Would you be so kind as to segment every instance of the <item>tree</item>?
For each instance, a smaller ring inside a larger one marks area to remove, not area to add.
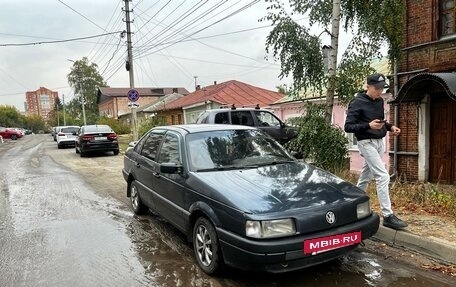
[[[89,63],[87,57],[84,57],[80,60],[74,61],[71,71],[67,76],[68,81],[70,85],[75,91],[75,95],[80,95],[74,98],[67,106],[72,108],[69,110],[73,113],[73,117],[81,119],[82,117],[81,111],[82,103],[82,99],[84,99],[86,117],[88,123],[94,124],[97,120],[99,116],[97,101],[97,88],[101,86],[107,86],[103,78],[98,71],[98,66],[94,63]],[[79,109],[75,106],[81,107]],[[70,103],[74,101],[76,103]]]
[[[24,117],[14,106],[0,105],[0,126],[3,127],[23,127],[24,121]]]
[[[270,12],[262,20],[271,20],[274,27],[268,36],[266,42],[266,52],[272,52],[274,57],[280,59],[281,65],[280,78],[292,74],[293,84],[292,92],[295,97],[303,90],[312,89],[322,95],[326,89],[326,107],[325,119],[328,124],[331,120],[334,94],[337,94],[340,102],[347,103],[362,85],[367,74],[371,72],[370,63],[374,56],[379,56],[380,47],[384,44],[388,46],[388,54],[390,61],[396,60],[400,55],[402,39],[403,17],[405,9],[404,0],[386,0],[382,1],[356,0],[323,0],[319,1],[307,0],[289,0],[289,6],[293,11],[290,15],[281,0],[264,0],[270,4],[268,8]],[[337,56],[339,23],[342,20],[345,31],[351,31],[353,37],[338,66]],[[322,29],[320,35],[312,35],[309,28],[300,25],[291,17],[299,14],[307,15],[311,26],[318,24]],[[331,38],[331,43],[328,60],[328,71],[325,71],[324,56],[321,48],[322,44],[320,37],[327,33]],[[332,27],[330,32],[327,27]]]

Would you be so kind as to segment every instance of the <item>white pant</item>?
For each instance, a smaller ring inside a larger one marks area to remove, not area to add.
[[[370,180],[374,178],[376,182],[377,194],[383,216],[386,217],[393,214],[389,193],[389,187],[390,177],[382,160],[381,155],[385,149],[383,139],[367,139],[358,141],[358,146],[360,153],[364,158],[365,160],[357,185],[360,188],[365,191]]]

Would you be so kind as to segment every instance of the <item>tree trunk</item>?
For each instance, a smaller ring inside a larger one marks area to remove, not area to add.
[[[326,110],[325,119],[327,123],[331,123],[333,107],[334,103],[335,85],[336,70],[337,64],[338,42],[339,35],[340,17],[340,7],[341,3],[340,0],[333,0],[332,20],[331,37],[331,49],[329,50],[328,69],[328,85],[326,99]]]

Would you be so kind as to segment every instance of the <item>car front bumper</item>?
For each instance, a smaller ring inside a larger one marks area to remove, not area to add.
[[[217,230],[224,260],[227,265],[246,270],[251,270],[264,271],[274,273],[286,272],[308,267],[336,259],[345,254],[350,250],[355,248],[358,245],[352,245],[315,254],[304,254],[304,240],[324,237],[353,232],[360,230],[362,241],[374,235],[378,231],[380,219],[378,215],[373,213],[371,216],[357,222],[322,232],[277,239],[267,239],[257,240],[245,238],[217,227]]]

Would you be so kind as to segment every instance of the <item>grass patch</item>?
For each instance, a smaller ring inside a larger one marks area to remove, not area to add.
[[[133,141],[133,136],[130,134],[121,134],[123,135],[118,135],[118,140],[119,144],[120,152],[123,153],[127,150],[129,143]]]
[[[456,186],[452,185],[445,185],[421,182],[404,183],[399,180],[390,181],[390,196],[393,208],[393,210],[402,210],[419,213],[426,213],[432,215],[446,216],[456,221]],[[371,181],[366,192],[370,196],[373,209],[380,210],[376,190],[376,185],[374,181]],[[356,185],[358,176],[346,171],[338,173],[338,176]]]

